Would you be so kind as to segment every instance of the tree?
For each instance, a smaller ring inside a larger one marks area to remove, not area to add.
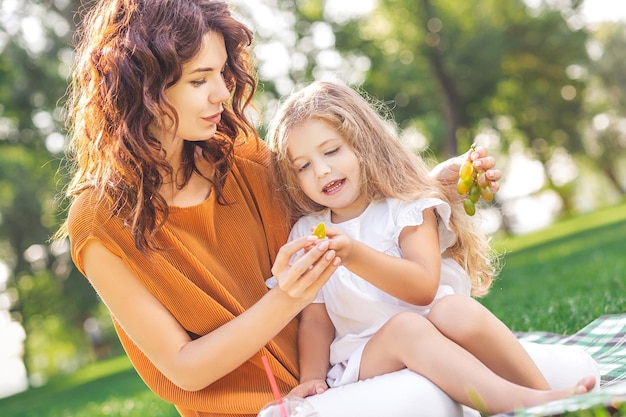
[[[499,80],[497,92],[486,105],[494,121],[500,116],[508,117],[510,122],[505,130],[499,129],[505,144],[510,144],[512,140],[522,141],[525,147],[530,150],[533,157],[541,162],[546,172],[547,188],[557,190],[565,206],[565,212],[574,211],[571,183],[560,184],[554,181],[553,173],[549,168],[552,159],[559,150],[566,150],[570,154],[579,154],[583,151],[580,120],[584,120],[583,100],[585,85],[584,80],[571,78],[568,74],[571,68],[586,66],[588,61],[585,45],[587,34],[584,30],[571,30],[559,11],[545,10],[532,19],[520,22],[511,22],[509,37],[512,41],[510,50],[502,63],[503,77]]]
[[[71,362],[80,356],[81,348],[86,342],[81,323],[99,306],[97,298],[88,284],[72,266],[66,245],[51,245],[50,237],[59,225],[59,216],[62,212],[57,198],[62,189],[65,178],[60,174],[64,143],[62,98],[67,87],[66,78],[72,53],[70,39],[73,33],[73,11],[80,7],[79,1],[41,3],[27,0],[14,10],[3,9],[12,17],[0,20],[0,38],[7,41],[0,44],[0,148],[0,247],[2,258],[11,270],[9,289],[19,295],[11,308],[13,318],[21,323],[26,332],[24,361],[33,381],[44,380],[47,375],[78,365]]]
[[[620,180],[620,166],[622,166],[626,149],[626,86],[626,74],[624,70],[622,58],[626,45],[626,23],[607,23],[598,28],[593,35],[594,40],[591,44],[593,58],[589,66],[589,81],[591,88],[586,101],[591,122],[587,125],[587,139],[584,144],[584,149],[587,154],[603,172],[620,195],[626,194],[626,183]]]
[[[297,40],[289,45],[298,53],[298,45],[311,37],[310,28],[323,21],[331,26],[335,39],[334,46],[346,62],[355,62],[354,57],[363,57],[368,63],[362,85],[365,91],[390,104],[396,122],[405,131],[413,129],[427,138],[424,145],[440,159],[464,151],[486,128],[497,135],[503,156],[512,142],[520,142],[532,158],[542,162],[547,179],[546,188],[554,190],[560,195],[568,212],[573,210],[573,187],[571,181],[555,177],[561,160],[584,153],[581,123],[585,118],[583,103],[585,79],[572,77],[576,68],[585,68],[588,63],[586,48],[588,33],[583,29],[577,29],[568,24],[569,16],[575,14],[580,1],[560,2],[558,11],[543,4],[533,10],[522,0],[503,2],[495,0],[466,2],[421,0],[380,0],[370,14],[351,20],[328,20],[327,11],[329,2],[305,1],[289,2],[296,17]],[[318,72],[320,52],[314,51],[304,75],[315,77]]]

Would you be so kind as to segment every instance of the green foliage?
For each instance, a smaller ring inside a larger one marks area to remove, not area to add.
[[[576,213],[576,183],[563,184],[553,168],[559,155],[565,150],[569,156],[590,158],[595,164],[595,169],[607,176],[618,193],[626,192],[623,180],[624,173],[617,168],[625,152],[623,128],[619,128],[623,106],[614,104],[624,100],[623,69],[620,65],[624,40],[624,24],[615,24],[616,28],[593,36],[586,28],[576,28],[566,19],[583,4],[577,0],[559,3],[562,11],[545,3],[532,7],[522,0],[507,1],[401,0],[380,0],[372,12],[357,18],[333,21],[323,11],[328,1],[279,2],[281,9],[293,11],[297,23],[294,27],[296,39],[288,48],[292,55],[307,58],[303,64],[299,59],[299,70],[288,72],[294,85],[302,84],[326,73],[320,58],[324,51],[311,47],[315,22],[330,25],[335,38],[334,47],[345,63],[332,70],[341,78],[353,83],[359,70],[366,73],[360,87],[392,108],[394,120],[402,129],[415,129],[427,139],[429,150],[440,159],[466,150],[479,134],[489,132],[493,152],[498,148],[505,156],[511,143],[521,144],[529,156],[543,164],[547,181],[545,186],[560,195],[566,215]],[[595,102],[594,108],[613,108],[610,127],[601,131],[590,129],[589,101]],[[586,48],[593,39],[606,47],[605,53],[592,61]],[[367,62],[366,70],[353,64],[357,59]],[[263,80],[271,93],[272,80]]]
[[[586,150],[586,155],[594,161],[596,165],[600,167],[617,190],[623,194],[626,193],[626,185],[619,180],[620,168],[623,164],[622,157],[626,148],[626,132],[620,126],[623,120],[623,116],[626,111],[626,76],[623,66],[622,52],[626,47],[626,25],[615,22],[606,24],[599,28],[593,35],[594,45],[602,45],[604,51],[600,59],[592,60],[589,71],[592,76],[590,88],[594,91],[593,99],[588,100],[586,111],[594,117],[598,117],[607,124],[602,129],[588,129],[588,136]]]
[[[73,15],[82,2],[78,0],[59,2],[44,2],[26,0],[0,23],[0,156],[0,260],[11,270],[7,286],[15,302],[10,307],[12,318],[23,326],[27,335],[25,345],[24,362],[33,381],[45,381],[49,375],[73,369],[84,362],[89,354],[82,328],[83,320],[93,314],[99,303],[94,291],[72,266],[66,248],[51,245],[49,239],[59,225],[60,211],[57,198],[66,178],[57,175],[60,168],[59,142],[63,141],[63,96],[66,89],[67,60],[70,53],[69,39],[73,30]],[[3,14],[12,9],[9,4]]]

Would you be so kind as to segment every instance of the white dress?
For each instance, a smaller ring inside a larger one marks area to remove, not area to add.
[[[334,387],[357,381],[362,353],[366,343],[389,319],[400,312],[412,311],[425,316],[432,305],[426,306],[417,306],[398,299],[384,292],[344,267],[339,268],[320,291],[315,302],[324,303],[335,328],[335,338],[330,347],[330,357],[331,367],[327,379],[329,386]],[[423,224],[423,209],[434,208],[438,215],[438,221],[440,252],[442,253],[455,242],[456,236],[449,228],[450,206],[441,200],[433,198],[427,198],[412,202],[408,202],[395,199],[388,199],[372,203],[359,217],[337,224],[331,223],[329,210],[301,218],[294,226],[289,237],[289,241],[311,233],[311,228],[321,222],[341,229],[352,238],[389,255],[401,257],[401,251],[397,241],[403,227]],[[470,294],[470,280],[463,269],[451,258],[442,258],[442,264],[440,284],[435,301],[447,294]]]

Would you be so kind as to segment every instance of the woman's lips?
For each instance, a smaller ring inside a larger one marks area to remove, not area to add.
[[[215,114],[207,117],[203,117],[202,119],[210,123],[214,124],[218,124],[221,120],[221,113],[223,112],[219,112]]]

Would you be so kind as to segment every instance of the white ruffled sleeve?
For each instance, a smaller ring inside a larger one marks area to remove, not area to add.
[[[394,231],[393,239],[397,244],[401,231],[408,226],[417,226],[423,224],[423,211],[427,209],[434,208],[437,214],[438,220],[438,229],[439,235],[440,253],[442,253],[456,242],[456,236],[450,227],[451,208],[448,203],[436,198],[425,198],[412,202],[400,202],[398,209],[396,228]]]

